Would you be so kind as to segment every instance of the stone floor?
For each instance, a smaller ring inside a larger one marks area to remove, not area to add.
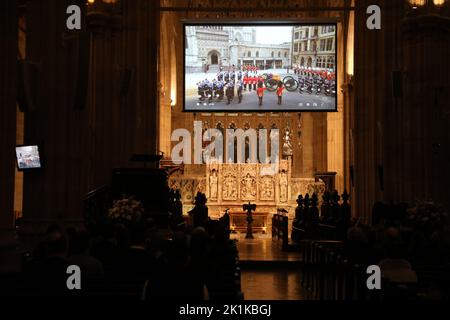
[[[241,274],[241,285],[245,300],[306,300],[306,290],[301,285],[301,274],[299,270],[278,269],[276,270],[243,270]]]
[[[301,258],[300,254],[296,252],[283,252],[281,249],[281,241],[272,240],[271,234],[255,234],[254,239],[250,240],[245,239],[245,233],[232,234],[232,238],[238,240],[237,244],[239,252],[240,261],[287,261],[298,262]]]
[[[255,239],[249,240],[245,240],[245,234],[233,234],[231,237],[239,241],[237,243],[241,265],[241,285],[245,300],[305,300],[307,296],[307,292],[301,285],[301,271],[299,265],[301,258],[300,254],[296,252],[283,252],[281,249],[281,243],[277,241],[273,241],[270,235],[255,234]]]

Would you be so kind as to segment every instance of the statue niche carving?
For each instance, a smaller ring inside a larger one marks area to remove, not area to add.
[[[251,176],[251,174],[247,173],[245,177],[241,180],[241,199],[244,200],[255,200],[257,192],[255,191],[257,190],[256,181],[255,177]]]
[[[287,174],[285,170],[282,170],[280,174],[279,184],[280,186],[280,201],[283,202],[287,202],[288,200],[288,179]]]
[[[293,148],[292,144],[291,133],[289,128],[286,128],[285,133],[283,137],[283,147],[282,151],[283,155],[284,158],[288,158],[293,156]]]
[[[222,196],[223,200],[237,200],[237,181],[236,177],[232,172],[228,172],[224,177],[223,181],[222,192]]]
[[[217,200],[218,194],[218,181],[217,170],[213,169],[211,172],[209,179],[209,183],[210,199],[213,200]]]
[[[274,181],[273,176],[262,176],[260,186],[261,190],[260,195],[260,200],[267,201],[273,201],[275,198],[275,194],[274,190],[275,185]]]

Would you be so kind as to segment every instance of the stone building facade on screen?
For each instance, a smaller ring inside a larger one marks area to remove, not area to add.
[[[256,28],[245,26],[214,26],[187,26],[185,32],[185,42],[186,68],[187,72],[201,72],[205,70],[206,65],[228,67],[234,65],[252,64],[264,68],[284,68],[291,64],[291,43],[285,43],[277,45],[259,44],[256,41]]]
[[[331,69],[335,71],[336,62],[335,59],[336,46],[335,35],[335,26],[331,25],[325,26],[302,26],[294,28],[293,45],[293,64],[297,66],[324,69]]]

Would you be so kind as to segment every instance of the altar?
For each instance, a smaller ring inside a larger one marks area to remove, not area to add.
[[[216,218],[222,216],[227,209],[231,214],[242,212],[242,205],[249,202],[257,205],[256,213],[267,213],[269,222],[265,224],[266,229],[271,220],[271,214],[275,213],[280,209],[285,209],[290,217],[294,214],[297,196],[301,194],[317,194],[320,200],[325,188],[323,181],[312,178],[300,178],[292,176],[291,159],[281,160],[275,172],[270,164],[240,163],[233,164],[219,163],[186,166],[184,172],[178,172],[169,178],[169,188],[180,190],[182,198],[183,210],[185,214],[193,208],[195,195],[198,191],[206,194],[210,218]]]
[[[247,212],[230,212],[230,230],[238,232],[247,232]],[[266,233],[269,226],[268,219],[271,213],[267,212],[259,212],[257,211],[252,213],[253,220],[252,225],[253,232],[259,232]]]

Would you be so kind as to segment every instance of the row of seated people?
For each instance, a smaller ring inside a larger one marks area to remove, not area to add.
[[[448,216],[442,209],[430,204],[411,206],[404,204],[389,205],[378,203],[373,206],[371,225],[355,224],[348,229],[346,237],[343,241],[327,241],[313,240],[320,248],[329,254],[333,251],[333,257],[341,257],[341,262],[345,261],[350,265],[360,267],[361,275],[361,287],[366,288],[363,292],[367,293],[366,282],[367,278],[366,267],[372,265],[379,265],[384,282],[382,291],[384,298],[391,299],[401,298],[448,299],[450,294],[450,221]]]
[[[119,224],[105,224],[98,233],[92,234],[82,230],[70,229],[64,230],[56,225],[49,226],[46,232],[42,234],[33,252],[24,256],[23,269],[14,286],[15,294],[24,296],[81,297],[103,296],[107,295],[118,296],[149,301],[162,299],[183,300],[183,301],[228,298],[239,298],[240,290],[240,276],[237,272],[238,253],[234,242],[229,240],[229,232],[221,222],[209,220],[206,227],[179,226],[175,229],[158,230],[150,223],[140,223],[130,227]],[[78,265],[81,270],[82,290],[67,290],[67,269],[68,265]]]
[[[336,191],[330,193],[325,191],[320,209],[318,205],[319,200],[316,194],[311,195],[307,194],[305,196],[299,195],[297,201],[298,206],[296,207],[292,231],[292,241],[298,241],[305,239],[324,239],[322,238],[344,239],[347,231],[351,224],[351,209],[348,202],[349,196],[346,190],[342,195],[342,203],[340,203],[341,198]]]

